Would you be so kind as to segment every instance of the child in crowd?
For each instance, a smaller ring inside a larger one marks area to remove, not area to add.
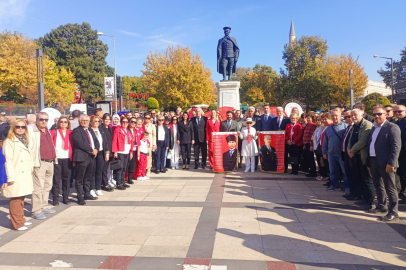
[[[143,134],[143,138],[140,140],[140,144],[138,148],[138,153],[137,176],[137,180],[142,181],[149,179],[150,178],[146,176],[146,170],[148,162],[147,159],[148,155],[148,151],[150,144],[149,139],[148,141],[149,135],[149,133],[145,131]]]

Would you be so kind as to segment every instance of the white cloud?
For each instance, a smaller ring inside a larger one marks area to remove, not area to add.
[[[124,30],[119,30],[120,33],[125,35],[135,37],[139,37],[146,40],[152,40],[152,42],[152,43],[157,45],[160,43],[165,45],[165,47],[168,45],[182,45],[178,42],[171,39],[173,38],[169,37],[168,39],[168,35],[159,34],[146,36],[142,35],[138,33],[128,31]],[[149,43],[150,45],[151,43],[151,42]]]
[[[158,35],[157,35],[146,37],[149,39],[156,39],[161,38],[164,36],[160,34]]]
[[[175,45],[179,45],[177,44],[182,45],[178,42],[165,39],[157,39],[157,40],[162,42],[165,43]]]
[[[24,19],[27,8],[27,7],[32,0],[1,0],[0,3],[0,27],[3,27],[11,23],[16,24],[14,23],[20,24],[23,20]]]
[[[130,32],[125,30],[119,30],[119,32],[125,35],[136,37],[140,37],[143,35],[134,32]]]

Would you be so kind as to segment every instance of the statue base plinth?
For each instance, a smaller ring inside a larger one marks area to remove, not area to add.
[[[228,106],[234,108],[235,110],[239,110],[240,108],[240,96],[239,94],[240,82],[238,81],[225,80],[227,81],[222,81],[215,83],[215,85],[217,89],[217,106],[218,108]]]

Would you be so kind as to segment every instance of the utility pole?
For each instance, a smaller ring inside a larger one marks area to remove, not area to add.
[[[391,88],[392,92],[391,101],[392,105],[395,101],[395,97],[394,82],[394,77],[393,62],[393,58],[390,58],[391,62],[391,79],[392,77],[391,84]]]
[[[120,111],[123,111],[123,98],[122,83],[122,76],[117,76],[118,78],[119,92],[118,90],[120,102]]]
[[[38,107],[39,111],[43,110],[45,108],[44,93],[44,81],[43,62],[43,50],[41,49],[36,49],[37,65],[37,74],[38,94]]]
[[[353,81],[353,71],[351,68],[349,71],[349,75],[350,97],[350,108],[353,109],[354,107],[354,98]]]

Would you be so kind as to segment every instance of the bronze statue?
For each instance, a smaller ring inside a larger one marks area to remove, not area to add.
[[[235,38],[229,36],[231,29],[230,27],[225,27],[223,28],[225,36],[219,40],[217,50],[217,72],[223,75],[223,80],[225,81],[227,75],[229,80],[231,79],[232,73],[236,73],[236,65],[238,60],[239,54],[239,48]]]

